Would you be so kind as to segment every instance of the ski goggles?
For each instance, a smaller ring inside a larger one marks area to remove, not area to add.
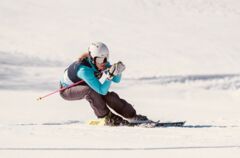
[[[96,63],[100,64],[107,63],[107,58],[105,57],[96,57],[95,60]]]

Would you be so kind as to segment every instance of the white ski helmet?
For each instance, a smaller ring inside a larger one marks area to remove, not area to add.
[[[89,54],[92,60],[94,61],[97,57],[102,58],[106,58],[108,61],[109,56],[109,52],[108,48],[104,43],[100,42],[96,42],[92,43],[89,47],[88,52],[89,50]]]

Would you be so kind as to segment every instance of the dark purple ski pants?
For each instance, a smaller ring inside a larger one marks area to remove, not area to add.
[[[64,90],[65,91],[60,92],[61,97],[65,99],[66,100],[71,100],[69,101],[75,100],[86,99],[90,104],[95,114],[98,118],[101,118],[107,115],[110,111],[108,107],[112,109],[117,113],[126,118],[131,118],[135,116],[136,112],[132,105],[127,102],[123,99],[122,99],[114,92],[109,92],[105,95],[102,95],[98,93],[86,85],[79,85],[77,86],[71,87]]]

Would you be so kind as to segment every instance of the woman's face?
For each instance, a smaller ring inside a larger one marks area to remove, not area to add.
[[[101,71],[106,69],[106,63],[103,63],[99,64],[101,63],[96,63],[96,65],[99,71],[100,69]]]
[[[107,58],[99,57],[98,56],[95,60],[95,63],[98,69],[101,70],[101,71],[106,69]]]

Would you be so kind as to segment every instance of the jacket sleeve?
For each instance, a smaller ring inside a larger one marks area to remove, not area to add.
[[[87,67],[84,67],[84,66],[80,68],[77,73],[78,77],[82,79],[94,90],[98,93],[102,95],[106,95],[110,87],[111,83],[111,81],[107,80],[106,79],[102,85],[99,80],[95,77],[94,72],[93,70]]]
[[[114,76],[112,80],[113,82],[118,83],[121,81],[122,74],[119,74],[121,75]]]

